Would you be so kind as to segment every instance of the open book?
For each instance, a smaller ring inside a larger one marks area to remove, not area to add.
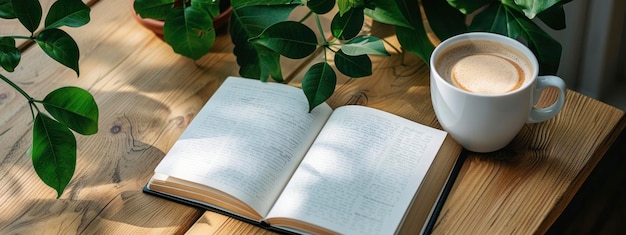
[[[307,100],[301,89],[283,84],[265,83],[250,79],[229,76],[201,110],[159,164],[144,191],[226,213],[240,219],[283,231],[311,233],[372,234],[392,234],[404,231],[419,232],[426,223],[462,148],[449,138],[444,131],[422,125],[389,113],[363,106],[350,105],[337,108],[333,111],[327,104],[320,105],[309,113]]]

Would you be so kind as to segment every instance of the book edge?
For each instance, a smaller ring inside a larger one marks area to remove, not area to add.
[[[272,226],[264,221],[256,221],[219,208],[210,206],[210,205],[196,201],[194,200],[176,196],[165,193],[150,189],[148,186],[149,183],[146,183],[142,190],[143,193],[154,196],[169,200],[173,202],[178,203],[185,205],[190,206],[202,211],[209,211],[213,212],[234,218],[241,221],[267,230],[281,234],[296,235],[297,233],[290,231],[277,227]]]

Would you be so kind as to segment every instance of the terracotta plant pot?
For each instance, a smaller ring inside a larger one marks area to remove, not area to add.
[[[159,38],[163,39],[163,33],[164,21],[151,19],[147,18],[141,18],[135,11],[133,5],[132,5],[134,1],[131,1],[131,11],[133,18],[143,26],[154,32]],[[213,19],[213,26],[215,30],[219,32],[219,30],[227,26],[231,16],[232,12],[232,6],[230,6],[230,1],[226,0],[221,1],[229,4],[222,6],[224,9],[217,17]]]

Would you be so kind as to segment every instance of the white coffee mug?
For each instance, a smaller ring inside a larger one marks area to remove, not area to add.
[[[511,38],[493,33],[471,32],[452,37],[444,41],[435,48],[430,60],[430,82],[432,103],[439,122],[446,131],[459,143],[468,150],[476,152],[490,152],[498,150],[509,144],[520,131],[525,123],[543,122],[555,116],[563,107],[567,88],[563,80],[555,76],[538,76],[538,62],[533,53],[523,44]],[[470,40],[477,40],[493,42],[503,44],[518,51],[530,61],[530,77],[517,89],[501,94],[479,94],[466,91],[457,87],[444,79],[436,66],[441,56],[445,56],[453,46]],[[556,87],[559,91],[557,100],[547,108],[538,108],[534,107],[538,100],[542,91],[545,87]]]

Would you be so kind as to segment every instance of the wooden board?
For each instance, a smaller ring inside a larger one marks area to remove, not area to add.
[[[435,227],[434,234],[517,234],[544,233],[565,208],[583,182],[625,126],[624,112],[570,90],[567,95],[565,108],[555,118],[543,123],[526,125],[511,145],[502,150],[489,154],[467,153],[467,159]],[[358,104],[372,106],[436,128],[441,128],[434,115],[430,99],[428,67],[416,56],[408,53],[395,52],[391,57],[374,56],[374,75],[366,78],[352,79],[339,75],[336,91],[328,102],[333,107],[349,104]],[[394,46],[387,49],[392,52],[397,48],[397,41],[386,32],[385,26],[373,27],[374,31]],[[548,90],[542,98],[541,106],[554,100],[554,91]],[[292,85],[299,86],[303,75],[308,66],[304,66],[302,72],[294,77]],[[223,234],[223,225],[215,224],[210,226],[212,234]],[[253,229],[252,225],[239,223],[238,229]],[[319,57],[308,64],[310,65],[323,60]],[[211,212],[205,212],[204,216],[216,216]]]
[[[465,164],[436,226],[436,234],[447,234],[460,232],[478,234],[512,234],[545,233],[565,208],[600,159],[609,148],[608,143],[612,143],[624,127],[624,112],[583,96],[573,91],[568,92],[565,108],[554,118],[540,124],[527,124],[509,146],[502,150],[488,154],[469,153]]]
[[[86,233],[132,233],[181,233],[199,218],[202,211],[142,193],[141,189],[152,174],[155,167],[197,112],[227,76],[238,74],[238,67],[232,53],[233,47],[228,34],[219,34],[209,55],[195,62],[173,53],[172,49],[132,19],[130,13],[131,0],[101,0],[92,4],[91,23],[82,27],[65,29],[75,38],[80,49],[80,76],[49,58],[37,48],[27,48],[16,73],[6,74],[32,96],[39,99],[58,87],[70,85],[87,89],[93,94],[100,108],[99,133],[93,136],[77,136],[78,146],[76,172],[61,199],[55,199],[56,193],[40,181],[32,167],[29,150],[32,136],[32,123],[27,102],[20,94],[5,84],[0,83],[0,149],[2,163],[0,172],[3,176],[0,185],[3,212],[0,216],[0,233],[30,233],[40,231],[63,234]],[[290,65],[287,60],[286,68],[298,68]]]
[[[232,219],[209,214],[207,220],[198,220],[204,212],[173,202],[143,194],[141,190],[155,167],[197,112],[227,76],[239,74],[228,35],[220,34],[209,55],[196,62],[177,55],[163,42],[130,18],[130,0],[99,0],[92,5],[92,20],[87,26],[67,30],[76,40],[81,50],[80,76],[49,58],[36,47],[25,50],[20,66],[15,73],[5,74],[38,100],[57,87],[71,85],[88,89],[94,96],[100,108],[99,133],[93,136],[77,136],[78,146],[77,166],[74,178],[60,199],[55,199],[56,193],[40,181],[33,169],[29,152],[32,135],[32,122],[27,102],[22,96],[4,83],[0,83],[0,185],[0,234],[22,233],[93,234],[160,234],[183,233],[197,220],[209,225],[212,233],[223,234],[264,233],[268,231]],[[526,126],[512,146],[496,154],[486,155],[470,153],[461,175],[434,232],[441,233],[475,232],[512,233],[541,233],[554,221],[619,132],[624,128],[623,112],[577,93],[570,91],[564,111],[551,121]],[[434,127],[439,127],[430,104],[427,67],[414,55],[395,52],[392,57],[375,57],[374,76],[362,79],[340,77],[336,94],[328,101],[333,107],[350,103],[367,104]],[[310,64],[318,61],[285,61],[286,75],[292,78],[292,84],[297,85],[302,73],[300,63]],[[382,37],[390,40],[394,37],[388,34]]]

